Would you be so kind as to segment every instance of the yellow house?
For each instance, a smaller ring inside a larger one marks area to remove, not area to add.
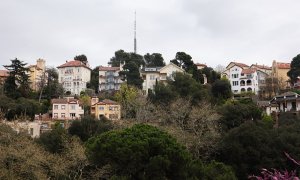
[[[31,65],[28,67],[30,71],[29,70],[29,74],[30,78],[29,79],[31,83],[30,86],[32,90],[37,91],[39,90],[41,82],[43,79],[43,78],[45,71],[45,60],[41,59],[38,59],[36,65]]]
[[[100,119],[103,117],[106,117],[107,119],[114,120],[119,120],[121,117],[121,109],[120,105],[116,102],[108,99],[106,99],[102,101],[97,102],[94,104],[93,105],[93,100],[95,100],[95,98],[92,98],[91,113],[93,115],[97,118]]]
[[[287,73],[290,69],[290,63],[276,62],[274,59],[272,66],[272,74],[271,72],[272,77],[278,79],[279,84],[280,88],[285,89],[290,87],[289,78],[287,75]]]

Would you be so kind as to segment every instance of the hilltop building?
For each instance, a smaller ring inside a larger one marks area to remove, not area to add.
[[[101,101],[96,97],[95,97],[91,99],[91,115],[94,115],[97,119],[101,120],[104,117],[110,120],[119,120],[121,117],[121,106],[117,102],[107,99],[105,99]]]
[[[53,99],[51,100],[52,106],[52,119],[65,120],[79,119],[80,118],[84,115],[84,110],[79,101],[79,100],[72,98],[61,98],[59,99]]]
[[[119,90],[123,81],[122,81],[120,76],[119,73],[120,72],[122,68],[118,67],[108,67],[100,66],[99,69],[99,92],[108,91],[108,92],[115,91]]]
[[[30,71],[28,72],[29,74],[29,79],[31,83],[30,84],[30,88],[35,91],[38,91],[40,89],[41,81],[44,80],[44,81],[46,80],[45,75],[46,77],[45,70],[46,72],[45,60],[41,59],[38,59],[36,64],[35,65],[31,65],[28,67]]]
[[[246,92],[251,92],[257,95],[265,84],[265,80],[268,75],[267,73],[259,69],[252,67],[252,68],[247,65],[242,63],[232,62],[226,67],[226,70],[222,73],[222,77],[226,77],[230,82],[233,94],[238,94]]]
[[[70,94],[75,95],[79,95],[82,90],[83,92],[86,88],[87,83],[90,82],[91,76],[91,70],[88,65],[81,62],[81,61],[74,60],[72,61],[67,61],[63,64],[57,67],[58,68],[59,80],[59,84],[60,82],[63,86],[65,92],[70,92]]]
[[[288,63],[278,62],[274,60],[272,64],[272,72],[271,74],[272,78],[276,78],[278,80],[280,88],[283,89],[291,88],[290,87],[289,76],[288,78],[287,73],[290,69],[290,63]]]
[[[0,70],[0,85],[3,85],[5,81],[9,75],[9,71],[7,70]]]
[[[153,90],[155,85],[156,81],[160,81],[164,82],[168,79],[173,79],[173,77],[174,73],[179,72],[183,73],[184,71],[183,69],[172,63],[169,63],[169,64],[163,67],[147,67],[141,70],[141,75],[144,81],[143,84],[143,92],[144,94],[148,94],[148,90],[150,89]]]

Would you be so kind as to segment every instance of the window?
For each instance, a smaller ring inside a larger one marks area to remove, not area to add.
[[[103,108],[105,107],[101,106],[100,105],[99,110],[103,111],[105,109]]]
[[[61,118],[65,118],[65,113],[61,113]]]
[[[54,109],[58,109],[58,105],[54,105]]]
[[[53,115],[54,118],[58,118],[58,113],[54,113],[54,117]]]
[[[150,75],[150,80],[155,80],[155,75]]]
[[[232,85],[234,86],[238,86],[239,85],[239,81],[232,81]]]
[[[73,117],[71,118],[75,117],[75,113],[70,113],[70,117]]]
[[[71,105],[71,109],[74,110],[75,110],[75,105]]]
[[[109,110],[112,111],[113,109],[113,107],[111,106],[109,106]]]
[[[61,109],[64,110],[65,110],[65,105],[61,105]]]
[[[33,133],[33,128],[30,128],[30,134],[32,137]]]

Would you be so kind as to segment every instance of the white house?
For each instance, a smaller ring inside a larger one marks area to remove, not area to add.
[[[68,61],[64,64],[58,66],[59,82],[60,83],[62,84],[65,91],[65,92],[69,92],[73,95],[78,94],[76,95],[80,94],[80,92],[85,90],[86,88],[87,83],[90,82],[91,76],[91,69],[85,64],[80,61],[74,60],[72,61]]]
[[[52,119],[67,120],[76,119],[81,118],[84,114],[84,110],[79,101],[79,100],[71,98],[62,98],[60,99],[52,99]]]
[[[294,92],[287,92],[285,93],[284,93],[274,97],[270,102],[270,105],[277,105],[278,108],[275,110],[272,111],[279,112],[293,112],[300,111],[300,95]]]
[[[143,84],[143,90],[144,94],[147,94],[149,89],[154,89],[154,84],[155,86],[156,81],[165,81],[170,78],[171,80],[173,77],[174,73],[178,72],[182,72],[183,74],[184,70],[183,69],[172,63],[169,63],[169,64],[163,67],[151,67],[145,68],[141,71],[141,75],[144,81]]]
[[[222,76],[227,78],[230,81],[231,85],[232,92],[235,94],[239,94],[245,92],[252,92],[256,94],[260,91],[260,87],[261,87],[265,85],[265,80],[268,75],[268,74],[258,69],[254,68],[249,68],[249,66],[245,64],[241,63],[231,62],[226,68],[226,69],[222,74]]]
[[[99,92],[106,91],[114,91],[119,90],[121,85],[123,82],[120,77],[119,74],[121,68],[119,67],[108,67],[100,66],[99,69]]]

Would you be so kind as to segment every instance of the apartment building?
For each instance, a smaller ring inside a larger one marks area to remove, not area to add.
[[[59,80],[59,84],[60,82],[63,86],[65,92],[69,92],[72,95],[79,95],[81,91],[85,91],[87,83],[90,82],[91,76],[91,70],[88,65],[81,62],[81,61],[74,60],[72,61],[67,61],[63,64],[57,67],[58,68]]]
[[[100,66],[99,69],[99,92],[108,91],[116,91],[120,89],[121,85],[123,82],[120,77],[119,73],[121,69],[120,67],[108,67]]]
[[[226,67],[226,69],[222,74],[222,76],[227,78],[230,82],[232,91],[234,94],[238,94],[246,92],[251,92],[255,94],[258,94],[261,89],[265,84],[265,80],[268,76],[269,75],[265,72],[258,69],[249,67],[248,65],[242,63],[232,62]]]
[[[119,120],[121,117],[121,106],[117,102],[107,99],[105,99],[101,101],[100,102],[98,98],[92,98],[91,101],[91,114],[95,116],[97,119],[101,120],[103,116],[110,120]]]
[[[9,71],[7,70],[0,70],[0,85],[3,85],[5,81],[9,75]]]
[[[62,98],[60,99],[52,99],[52,119],[65,120],[69,120],[81,118],[84,114],[84,110],[79,101],[79,100],[71,98]]]
[[[179,72],[183,73],[184,71],[183,69],[172,63],[169,63],[169,64],[163,67],[147,67],[141,70],[141,75],[144,81],[143,84],[143,92],[144,94],[148,94],[148,90],[151,89],[153,90],[155,85],[156,81],[165,81],[168,79],[172,79],[174,74],[177,72]]]
[[[278,62],[274,60],[272,64],[272,71],[271,75],[272,77],[277,79],[279,83],[279,85],[281,89],[285,89],[290,88],[289,77],[288,78],[287,73],[290,69],[290,63],[288,63]]]

